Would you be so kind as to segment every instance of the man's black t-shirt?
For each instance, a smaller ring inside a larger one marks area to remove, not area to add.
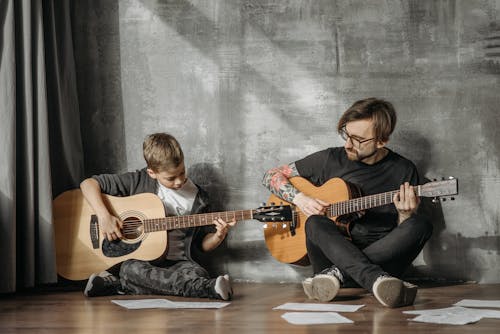
[[[338,177],[360,188],[363,196],[381,193],[396,190],[405,182],[415,185],[419,185],[419,179],[416,167],[411,161],[390,150],[384,158],[372,165],[365,164],[361,162],[348,160],[344,147],[335,147],[314,153],[302,159],[295,162],[299,175],[319,187],[332,178]],[[355,222],[353,229],[353,237],[358,236],[358,242],[362,244],[369,244],[391,231],[397,224],[398,213],[393,203],[367,210],[365,215]]]

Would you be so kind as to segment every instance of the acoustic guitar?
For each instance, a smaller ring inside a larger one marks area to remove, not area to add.
[[[123,221],[122,233],[124,238],[110,242],[101,236],[97,217],[79,189],[64,192],[53,200],[53,222],[55,230],[56,263],[58,275],[70,280],[80,280],[87,279],[92,273],[103,271],[116,264],[128,259],[153,260],[160,258],[164,254],[167,247],[167,235],[166,231],[175,229],[211,225],[216,218],[221,218],[227,221],[256,220],[263,222],[292,221],[292,211],[290,206],[286,205],[261,207],[253,210],[249,210],[218,212],[181,216],[165,216],[164,206],[160,198],[153,194],[145,193],[126,197],[102,196],[111,213]]]
[[[311,197],[320,199],[331,204],[327,207],[326,215],[333,220],[346,237],[350,238],[351,221],[358,217],[355,213],[368,209],[392,203],[394,196],[400,189],[383,193],[360,197],[359,189],[339,178],[332,178],[320,187],[316,187],[307,180],[300,177],[293,177],[289,180],[298,190]],[[302,265],[308,264],[306,245],[305,224],[307,217],[298,208],[294,207],[293,217],[291,221],[276,223],[268,223],[264,225],[264,234],[267,247],[274,258],[283,263]],[[446,196],[458,194],[458,186],[457,179],[451,178],[446,180],[430,182],[413,188],[417,196],[424,197],[433,197]],[[268,200],[268,204],[281,202],[286,205],[293,205],[272,194]]]

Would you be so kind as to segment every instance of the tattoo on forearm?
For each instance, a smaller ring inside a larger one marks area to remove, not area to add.
[[[269,170],[264,176],[263,181],[263,185],[267,188],[274,194],[283,199],[289,202],[293,201],[294,198],[299,191],[287,180],[291,177],[299,175],[296,167],[294,162],[289,164],[274,168]]]

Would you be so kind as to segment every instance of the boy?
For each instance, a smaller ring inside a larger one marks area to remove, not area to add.
[[[119,294],[156,294],[229,300],[233,294],[228,274],[211,279],[207,271],[192,259],[197,250],[208,252],[219,246],[227,235],[228,229],[235,225],[235,220],[228,223],[219,218],[210,226],[172,230],[168,232],[168,250],[165,257],[157,263],[133,259],[125,261],[103,272],[91,275],[84,291],[85,296],[89,297]],[[123,224],[118,217],[113,216],[103,202],[102,193],[114,196],[127,196],[147,192],[157,194],[162,201],[167,215],[181,215],[207,212],[208,206],[207,194],[186,176],[183,152],[177,140],[171,135],[164,133],[157,133],[147,136],[143,144],[143,152],[147,167],[141,170],[120,174],[104,174],[94,176],[83,181],[80,186],[82,193],[97,215],[102,235],[110,241],[122,238],[121,228]]]

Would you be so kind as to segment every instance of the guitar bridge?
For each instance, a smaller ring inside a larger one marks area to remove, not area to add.
[[[92,246],[94,249],[98,249],[99,247],[99,229],[98,220],[96,215],[91,215],[90,228],[90,236],[92,244]]]
[[[295,236],[296,234],[296,230],[297,224],[295,219],[295,215],[293,215],[289,225],[290,229],[291,236]]]

